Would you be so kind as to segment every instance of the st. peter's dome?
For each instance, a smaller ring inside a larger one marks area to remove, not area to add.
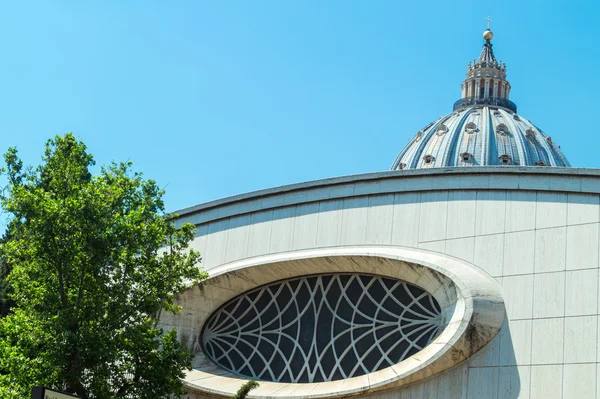
[[[514,165],[521,166],[571,166],[558,145],[548,135],[526,118],[517,114],[517,107],[509,98],[511,87],[506,78],[506,65],[496,60],[492,48],[491,39],[494,35],[488,29],[483,34],[486,41],[478,59],[468,65],[467,76],[462,85],[462,98],[454,103],[453,112],[441,117],[419,130],[399,154],[393,164],[391,170],[424,168],[497,165],[504,166]]]

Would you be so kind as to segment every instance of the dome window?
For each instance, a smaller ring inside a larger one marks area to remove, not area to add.
[[[495,115],[493,116],[500,117],[503,115],[499,112],[501,111],[495,110],[493,114]]]
[[[418,141],[422,138],[423,133],[420,129],[417,134],[415,140]]]
[[[406,168],[407,164],[406,166],[406,163],[400,163],[398,166],[398,170],[402,170]]]
[[[465,128],[465,132],[469,134],[475,133],[477,130],[477,126],[474,122],[470,122],[466,124]]]
[[[544,162],[540,160],[541,161],[537,161],[536,164],[536,166],[546,166],[548,165]]]
[[[512,163],[512,158],[511,156],[507,154],[502,154],[504,155],[499,156],[500,164],[505,165],[511,165]]]
[[[526,131],[526,137],[531,138],[531,139],[535,138],[535,133],[531,128]]]
[[[555,145],[554,144],[551,138],[552,137],[547,137],[546,139],[547,143],[551,146]]]
[[[432,164],[434,162],[435,158],[431,155],[425,155],[423,158],[423,162],[426,164]]]
[[[520,121],[520,119],[518,115],[517,114],[513,114],[513,119],[517,121]]]
[[[447,126],[443,124],[441,124],[437,129],[436,133],[440,136],[446,134],[448,131],[449,130]]]
[[[504,135],[508,135],[508,129],[506,125],[502,123],[496,126],[496,132],[501,135],[506,136]]]
[[[460,154],[461,161],[466,164],[471,164],[473,161],[473,156],[471,153],[465,152]]]

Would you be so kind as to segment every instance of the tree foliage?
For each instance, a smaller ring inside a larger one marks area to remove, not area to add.
[[[192,224],[175,229],[164,211],[163,192],[153,181],[131,171],[131,163],[114,163],[102,168],[96,177],[89,170],[95,163],[84,144],[71,134],[48,140],[41,165],[36,168],[25,168],[15,149],[11,148],[5,155],[4,173],[8,182],[1,199],[2,207],[10,216],[7,235],[0,245],[1,260],[11,267],[5,282],[10,286],[12,307],[8,315],[0,320],[0,398],[28,398],[32,385],[44,385],[76,394],[84,398],[159,398],[182,393],[183,370],[191,367],[191,355],[186,347],[177,340],[175,331],[165,331],[157,325],[161,312],[178,312],[173,299],[189,284],[195,284],[207,276],[196,267],[201,255],[189,248],[194,232]]]
[[[242,385],[235,395],[230,398],[233,399],[245,399],[251,390],[257,388],[260,384],[254,380],[250,380],[243,385]]]

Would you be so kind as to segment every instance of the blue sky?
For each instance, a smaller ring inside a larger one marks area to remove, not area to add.
[[[37,165],[48,137],[71,131],[85,142],[99,164],[130,159],[137,169],[167,189],[166,204],[169,211],[238,193],[314,179],[386,170],[409,138],[427,123],[448,112],[459,95],[467,63],[479,55],[486,16],[491,14],[495,55],[507,63],[512,98],[521,114],[549,133],[576,167],[599,167],[600,134],[596,128],[600,89],[598,40],[600,3],[592,1],[500,1],[494,2],[313,0],[195,1],[24,1],[0,2],[0,152],[17,145],[26,163]]]

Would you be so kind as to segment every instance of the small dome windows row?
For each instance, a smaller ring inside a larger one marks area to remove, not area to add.
[[[469,134],[472,134],[478,131],[477,125],[473,122],[470,122],[465,125],[465,132]]]
[[[505,136],[509,134],[508,128],[505,124],[501,123],[502,124],[497,125],[495,131],[500,135]]]
[[[512,157],[508,154],[503,154],[499,156],[499,160],[501,165],[511,165],[513,162]]]
[[[444,124],[442,124],[437,128],[436,133],[439,136],[446,134],[449,130],[448,127]]]
[[[464,152],[460,154],[460,159],[463,164],[472,164],[473,162],[473,156],[472,154],[467,152]]]

